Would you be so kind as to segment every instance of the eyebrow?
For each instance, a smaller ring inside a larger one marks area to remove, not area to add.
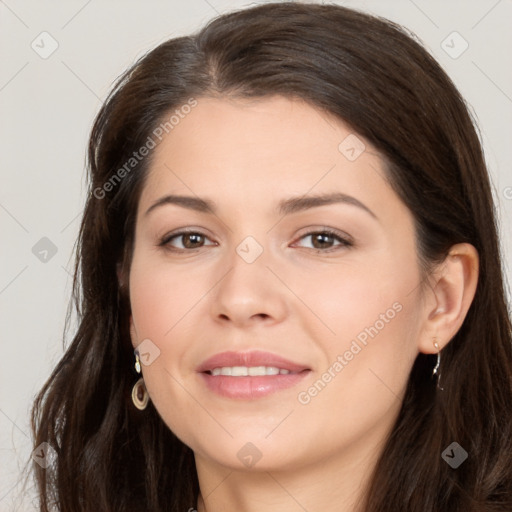
[[[373,211],[355,197],[339,192],[325,194],[294,197],[281,201],[278,205],[278,212],[283,216],[321,206],[333,204],[346,204],[358,207],[376,219],[378,218]],[[167,195],[160,198],[149,207],[145,213],[145,217],[152,211],[161,206],[171,204],[196,211],[204,213],[216,214],[217,210],[213,201],[192,196],[172,195]]]

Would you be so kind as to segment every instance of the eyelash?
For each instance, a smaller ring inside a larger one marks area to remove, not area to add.
[[[336,251],[343,247],[348,248],[354,246],[354,243],[350,240],[344,237],[334,230],[328,229],[318,230],[307,232],[298,239],[299,240],[315,235],[327,235],[328,237],[336,239],[340,243],[332,247],[326,249],[306,248],[317,253],[327,253]],[[158,246],[163,247],[167,250],[180,253],[189,252],[199,249],[205,246],[189,249],[183,249],[170,246],[171,241],[176,238],[187,235],[197,235],[208,238],[207,235],[199,231],[191,230],[181,230],[181,231],[164,236],[159,242]]]

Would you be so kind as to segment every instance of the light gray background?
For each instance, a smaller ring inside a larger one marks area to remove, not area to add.
[[[0,272],[1,353],[0,364],[0,511],[35,510],[33,490],[22,494],[20,471],[31,452],[28,414],[32,400],[63,352],[62,331],[71,288],[72,254],[85,197],[84,158],[88,134],[94,117],[113,82],[136,58],[166,39],[190,33],[218,14],[260,2],[218,0],[118,1],[37,1],[0,0],[0,126],[2,186],[0,190],[1,255]],[[352,1],[336,2],[378,14],[403,24],[418,35],[456,83],[477,118],[494,187],[508,282],[511,282],[512,227],[512,63],[511,0],[394,0]],[[43,236],[49,238],[57,249],[56,255],[33,254],[33,248]],[[39,35],[46,30],[58,44],[57,50],[45,60],[32,48],[32,43],[41,52],[51,49],[51,38]],[[452,58],[463,48],[464,40],[452,35],[456,30],[470,46],[460,57]]]

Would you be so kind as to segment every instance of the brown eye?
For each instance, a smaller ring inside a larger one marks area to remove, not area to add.
[[[353,245],[351,241],[344,238],[334,232],[328,231],[319,231],[317,232],[311,232],[301,237],[301,240],[305,240],[309,238],[311,240],[311,244],[309,248],[327,252],[331,249],[335,250],[338,247],[349,247]],[[302,247],[307,247],[306,245],[302,245]]]
[[[203,247],[205,245],[215,245],[214,243],[206,244],[207,236],[199,232],[185,231],[166,236],[162,239],[159,245],[167,247],[172,250],[180,250],[195,249]]]
[[[204,242],[204,236],[200,234],[196,233],[189,233],[191,234],[187,234],[181,235],[183,242],[184,247],[187,248],[195,248],[203,244]]]

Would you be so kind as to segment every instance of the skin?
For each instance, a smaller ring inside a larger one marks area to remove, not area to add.
[[[137,212],[134,254],[129,274],[132,343],[135,347],[148,338],[160,352],[142,371],[150,399],[169,428],[194,451],[200,486],[198,512],[229,510],[257,511],[269,506],[274,511],[354,511],[398,413],[411,367],[418,353],[436,353],[435,339],[441,350],[459,330],[476,291],[478,259],[475,248],[458,243],[422,288],[411,213],[386,182],[381,156],[360,136],[367,149],[352,162],[337,147],[352,131],[346,124],[302,101],[277,96],[256,100],[199,97],[197,106],[158,144]],[[218,396],[207,389],[195,370],[202,361],[221,351],[261,349],[307,365],[312,370],[299,385],[256,400],[242,401]],[[374,325],[395,303],[402,309],[355,355],[307,404],[300,403],[297,396],[318,381],[364,329]],[[277,212],[277,202],[295,196],[312,195],[338,191],[356,198],[375,214],[346,202],[324,205],[282,216]],[[216,204],[216,213],[194,211],[172,203],[157,207],[147,214],[148,208],[168,193],[211,199]],[[254,238],[264,251],[253,263],[247,263],[235,250],[248,235]],[[252,467],[246,467],[236,454],[250,441],[262,456]],[[164,247],[158,245],[163,237],[188,226],[206,237],[175,237]],[[319,239],[310,235],[327,227],[354,241],[348,247],[335,238]]]

